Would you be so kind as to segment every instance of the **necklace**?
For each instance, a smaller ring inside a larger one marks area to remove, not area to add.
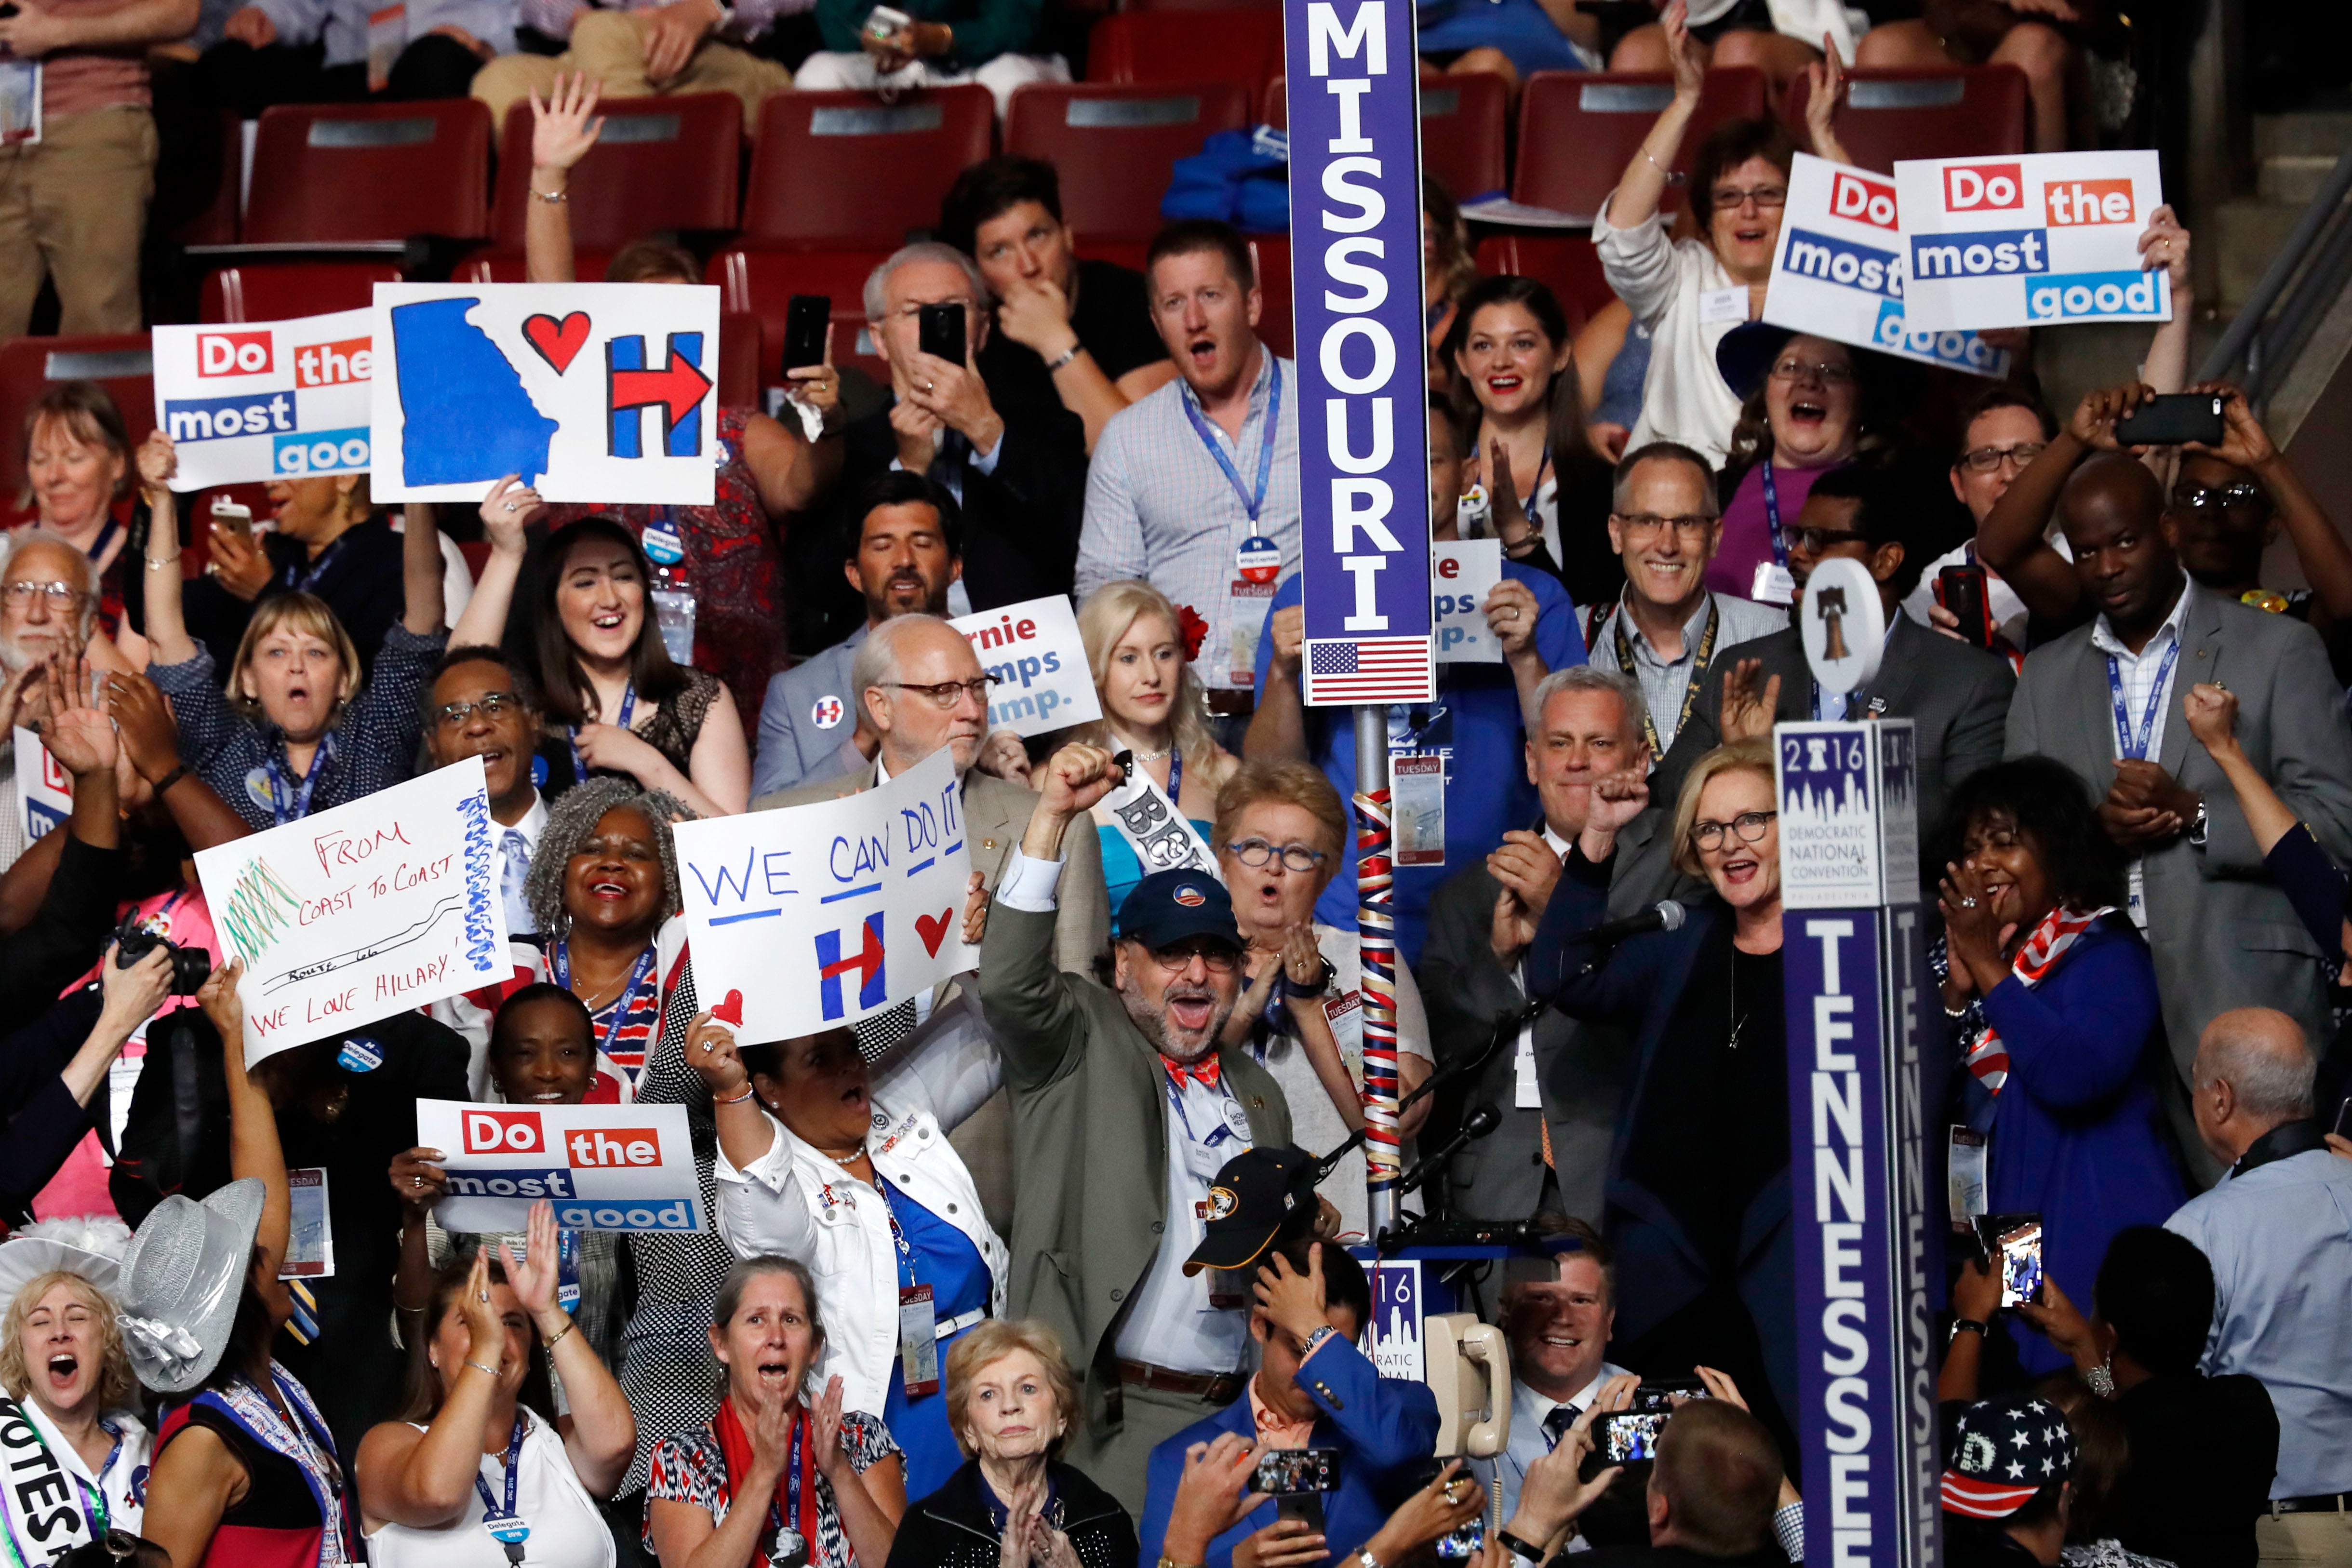
[[[1172,745],[1156,750],[1145,750],[1114,731],[1114,737],[1125,742],[1125,747],[1139,761],[1160,761],[1171,755]]]
[[[866,1157],[867,1151],[866,1143],[862,1142],[846,1156],[827,1152],[827,1157],[845,1169],[852,1168],[857,1160]]]

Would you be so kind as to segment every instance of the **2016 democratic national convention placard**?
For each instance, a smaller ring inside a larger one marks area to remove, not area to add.
[[[707,1229],[685,1109],[680,1105],[514,1106],[420,1099],[415,1104],[420,1143],[446,1153],[446,1194],[434,1210],[436,1220],[452,1232],[494,1235],[525,1230],[531,1205],[549,1200],[559,1227],[629,1232],[698,1232]]]
[[[248,1062],[511,976],[504,907],[497,887],[492,830],[481,760],[469,758],[356,801],[196,854],[196,869],[224,948],[247,964],[240,984]]]
[[[1904,358],[1997,378],[2009,373],[2010,353],[1987,343],[1973,331],[1926,330],[1913,313],[1901,219],[1905,211],[1895,183],[1885,176],[1800,153],[1794,158],[1778,253],[1775,257],[1761,319],[1770,323]]]
[[[714,500],[719,302],[716,287],[590,283],[554,285],[378,284],[374,290],[373,335],[381,368],[372,403],[375,499],[478,502],[495,479],[517,472],[550,500],[708,505]]]
[[[184,492],[218,485],[370,471],[372,464],[371,422],[373,315],[361,310],[278,321],[229,325],[154,327],[152,346],[156,425],[175,442],[178,464],[171,488]]]
[[[2168,274],[2161,268],[2143,272],[2137,241],[2162,199],[2158,157],[2153,150],[1898,162],[1895,169],[1911,279],[1909,307],[1916,326],[1940,330],[2049,325],[2118,320],[2162,321],[2171,318]]]
[[[975,965],[979,951],[962,943],[961,924],[971,858],[963,830],[961,785],[946,747],[876,789],[795,807],[679,823],[674,830],[699,994],[751,1043],[798,1037],[856,1021]]]

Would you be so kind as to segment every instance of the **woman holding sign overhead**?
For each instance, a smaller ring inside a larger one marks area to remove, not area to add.
[[[403,539],[404,618],[387,632],[365,682],[357,648],[331,609],[307,592],[284,593],[258,605],[247,626],[225,684],[185,626],[174,499],[167,484],[177,464],[171,438],[159,430],[138,451],[139,478],[153,520],[148,533],[143,586],[151,677],[170,699],[179,727],[181,760],[257,829],[267,829],[359,798],[410,777],[423,729],[421,700],[446,643],[444,572],[436,529],[415,509]]]
[[[360,1446],[356,1461],[370,1561],[379,1568],[497,1568],[526,1561],[550,1568],[608,1568],[614,1561],[614,1542],[592,1499],[609,1496],[622,1479],[636,1445],[635,1424],[619,1386],[557,1300],[557,1233],[551,1205],[532,1205],[523,1258],[505,1245],[451,1260],[436,1276],[422,1332],[410,1340],[406,1404],[400,1418],[375,1426]],[[569,1413],[553,1416],[548,1375],[561,1371]]]

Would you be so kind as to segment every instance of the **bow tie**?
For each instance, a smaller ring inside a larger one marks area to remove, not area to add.
[[[1188,1077],[1197,1080],[1203,1088],[1213,1089],[1218,1088],[1221,1080],[1221,1060],[1217,1053],[1212,1052],[1194,1063],[1185,1064],[1163,1055],[1161,1060],[1173,1083],[1181,1092]]]

